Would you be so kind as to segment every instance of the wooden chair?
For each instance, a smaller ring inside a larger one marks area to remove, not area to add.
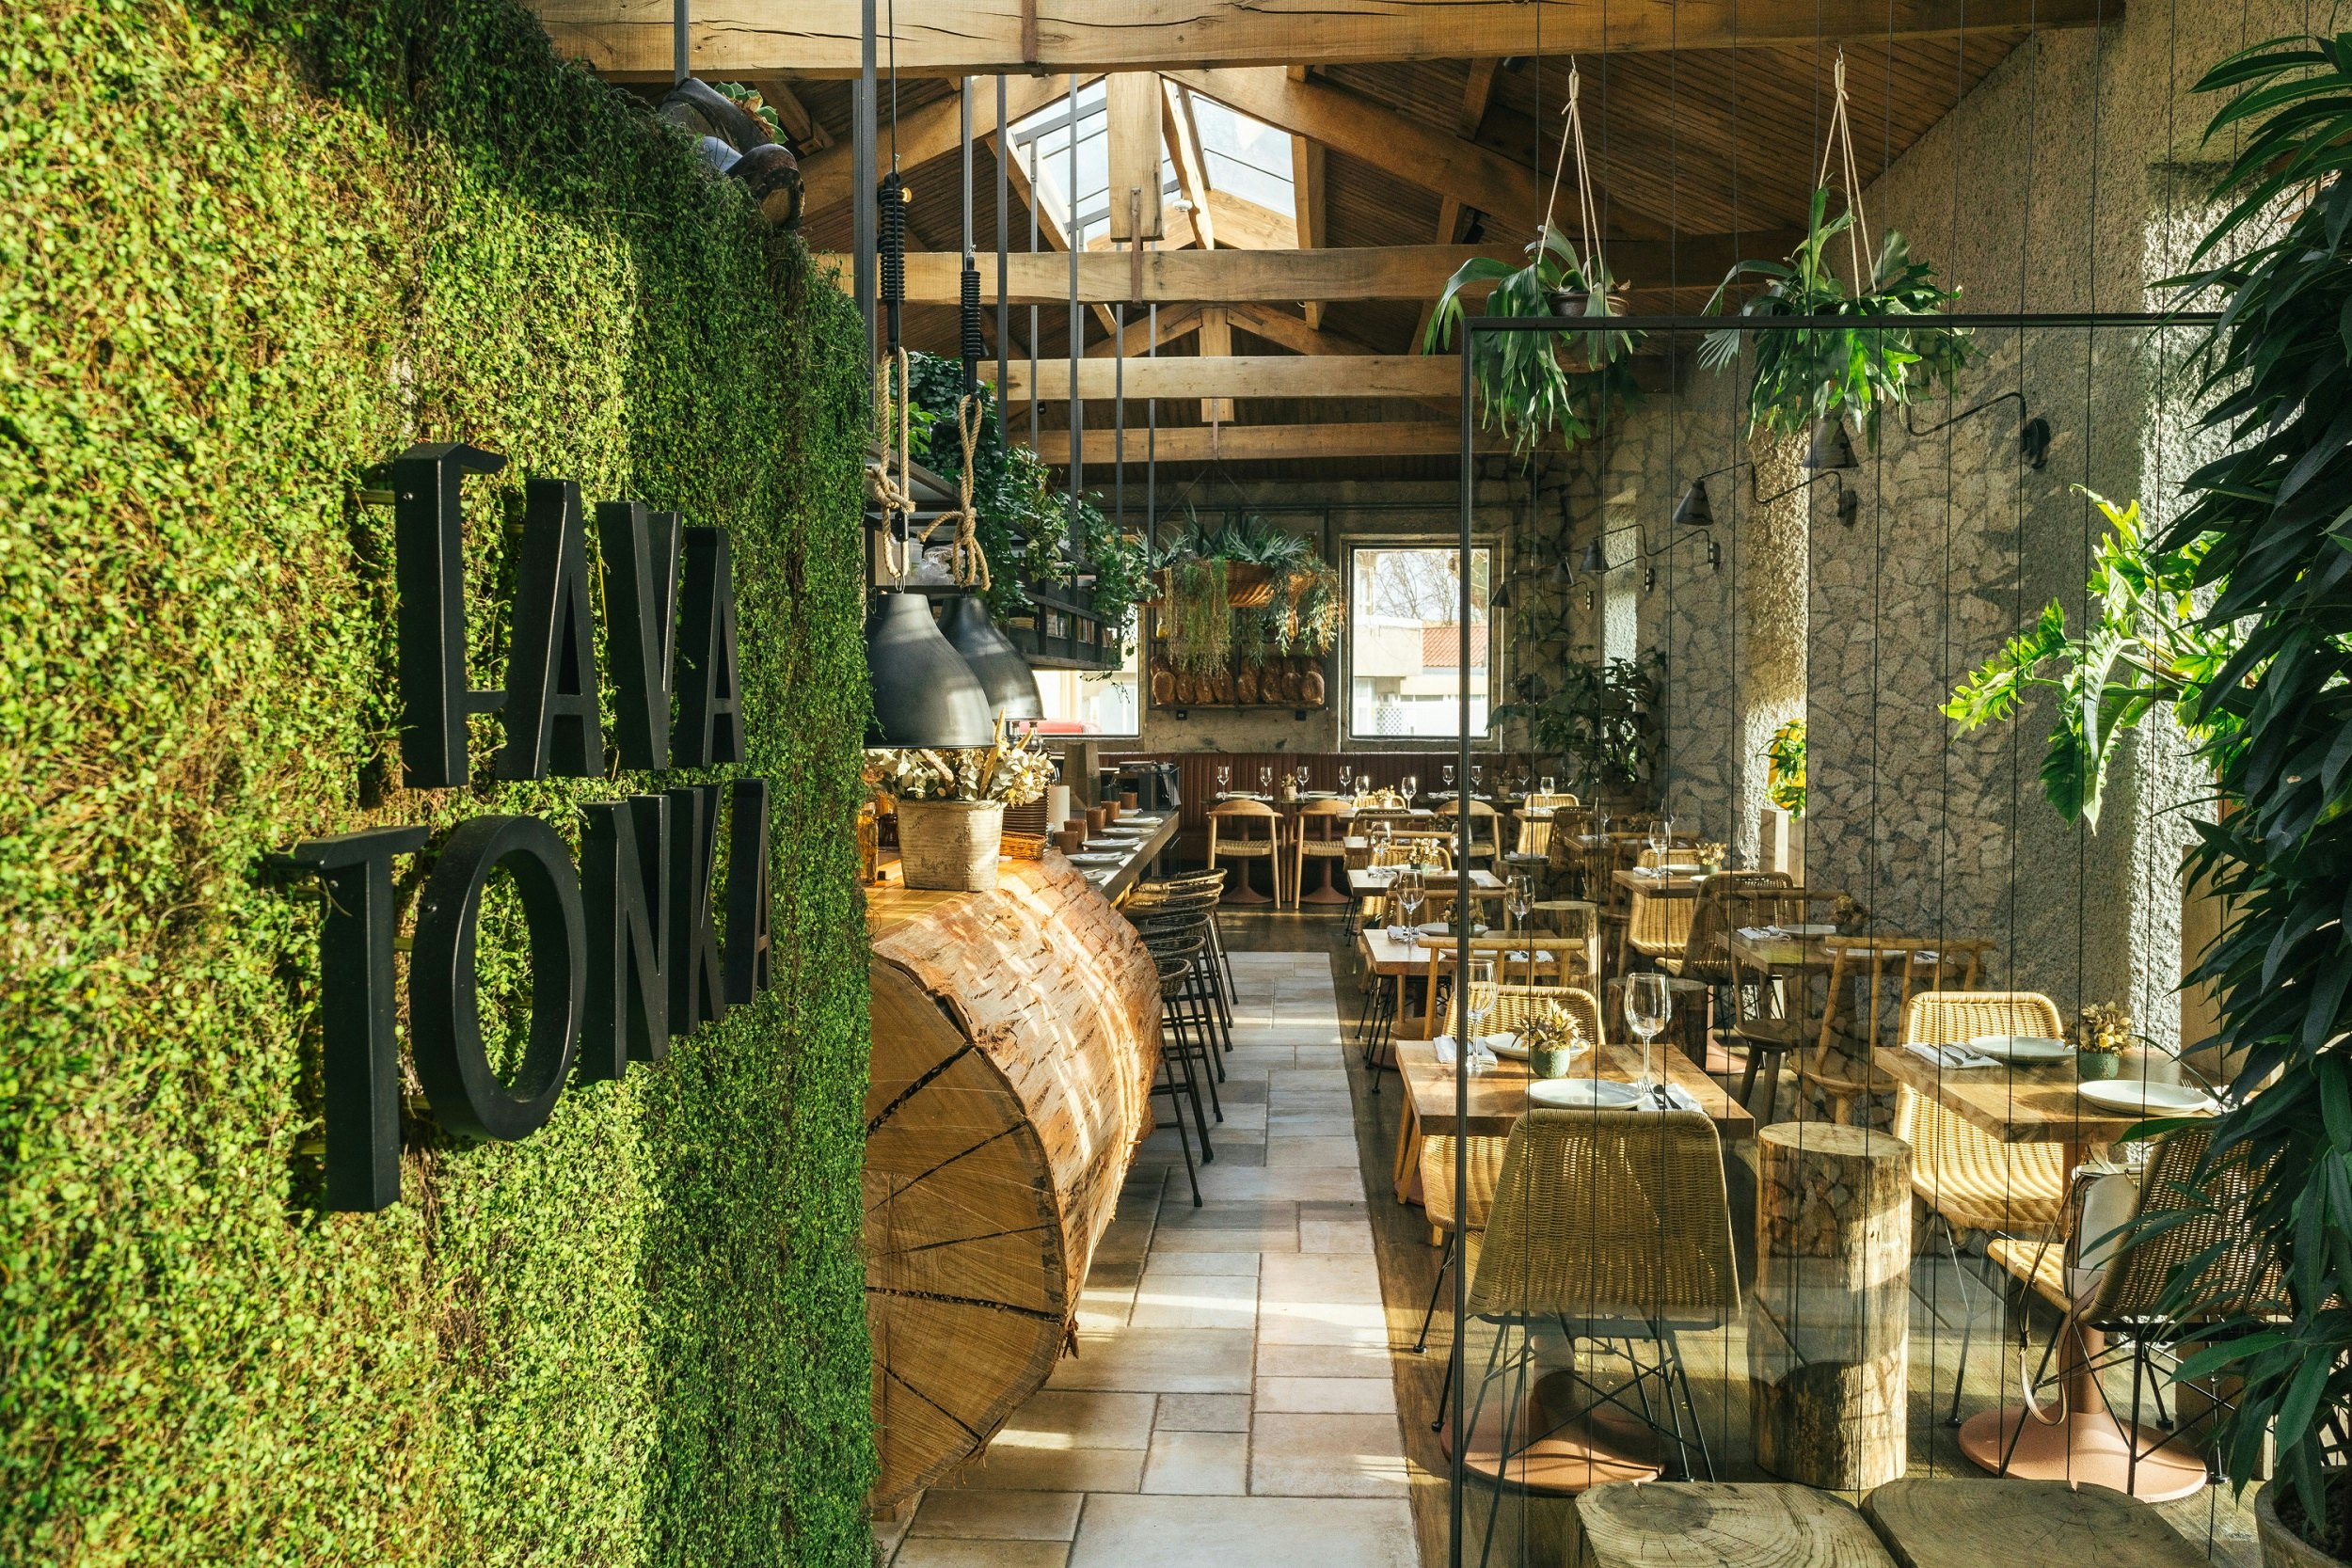
[[[1576,939],[1518,933],[1471,938],[1471,960],[1490,959],[1495,967],[1494,990],[1480,997],[1491,1005],[1493,998],[1572,976],[1581,964],[1585,943]],[[1406,1014],[1398,1026],[1398,1038],[1429,1039],[1451,1031],[1454,1018],[1451,997],[1452,965],[1458,950],[1458,942],[1451,936],[1422,939],[1426,955],[1422,1012]],[[1524,1019],[1506,1026],[1488,1017],[1481,1026],[1485,1033],[1523,1026]],[[1589,1037],[1597,1042],[1601,1038],[1597,1021]],[[1591,991],[1579,990],[1589,1003]]]
[[[1257,800],[1226,800],[1208,811],[1207,867],[1221,870],[1223,861],[1240,861],[1224,897],[1228,903],[1238,905],[1266,904],[1269,900],[1249,887],[1247,867],[1250,861],[1263,860],[1268,863],[1275,906],[1282,906],[1281,847],[1281,816],[1274,807]]]
[[[1498,816],[1493,807],[1485,801],[1471,800],[1467,802],[1470,823],[1469,855],[1475,862],[1484,861],[1489,870],[1494,870],[1501,855]],[[1460,801],[1438,808],[1438,816],[1450,839],[1459,846],[1461,831],[1456,823],[1446,819],[1457,817],[1462,808]]]
[[[2067,1182],[2063,1148],[2056,1143],[2005,1143],[1938,1102],[1905,1086],[1899,1088],[1891,1132],[1913,1148],[1911,1188],[1944,1238],[1948,1258],[1960,1277],[1964,1315],[1949,1421],[1956,1425],[1979,1304],[1966,1293],[1970,1275],[1959,1249],[1959,1232],[1981,1232],[1993,1237],[2047,1238],[2058,1232]],[[1927,991],[1911,998],[1904,1011],[1901,1044],[1950,1045],[1991,1035],[2060,1036],[2060,1012],[2047,996],[2029,992]]]
[[[1948,970],[1959,970],[1958,990],[1973,990],[1988,942],[1980,940],[1941,940],[1897,937],[1835,936],[1820,939],[1822,955],[1828,960],[1828,982],[1819,1031],[1812,1047],[1800,1057],[1799,1085],[1820,1095],[1829,1104],[1831,1120],[1843,1123],[1851,1106],[1873,1095],[1890,1094],[1896,1085],[1870,1067],[1869,1054],[1876,1046],[1889,991],[1899,1019],[1915,990],[1939,989]],[[1838,1030],[1846,986],[1855,986],[1863,997],[1853,1030]]]
[[[1810,975],[1804,973],[1786,981],[1770,970],[1744,964],[1729,946],[1730,936],[1744,928],[1826,924],[1837,899],[1836,893],[1789,887],[1736,889],[1724,894],[1724,942],[1733,971],[1728,994],[1733,1008],[1730,1023],[1717,1031],[1718,1042],[1745,1058],[1736,1097],[1751,1109],[1755,1083],[1760,1074],[1766,1084],[1765,1104],[1756,1115],[1759,1125],[1769,1125],[1776,1101],[1782,1062],[1801,1050],[1811,1035]]]
[[[1533,1108],[1509,1134],[1484,1234],[1465,1236],[1470,1311],[1499,1325],[1460,1444],[1465,1465],[1494,1487],[1486,1528],[1490,1539],[1504,1490],[1569,1496],[1608,1481],[1651,1479],[1662,1468],[1646,1451],[1653,1441],[1673,1444],[1685,1477],[1714,1470],[1677,1341],[1681,1331],[1718,1331],[1740,1307],[1721,1145],[1708,1118],[1695,1112],[1573,1111]],[[1570,1367],[1540,1370],[1533,1332],[1538,1323],[1556,1324],[1575,1339],[1655,1342],[1655,1361],[1633,1358],[1631,1378],[1612,1387],[1595,1381],[1596,1361],[1580,1355]]]
[[[1337,887],[1330,873],[1334,863],[1343,866],[1348,853],[1346,843],[1354,808],[1341,800],[1311,800],[1302,805],[1293,828],[1289,877],[1292,905],[1295,909],[1310,901],[1320,905],[1345,904],[1350,895]],[[1302,895],[1303,866],[1307,859],[1316,859],[1323,868],[1323,879],[1315,895]]]
[[[1558,812],[1564,808],[1573,810],[1578,804],[1576,796],[1561,793],[1547,794],[1532,793],[1523,799],[1518,818],[1514,855],[1547,857],[1556,817],[1532,819],[1524,814],[1534,811]]]

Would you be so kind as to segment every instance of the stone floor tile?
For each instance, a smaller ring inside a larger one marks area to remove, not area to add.
[[[1378,1303],[1346,1304],[1327,1302],[1298,1303],[1261,1300],[1258,1317],[1258,1336],[1261,1344],[1384,1345],[1388,1342],[1385,1309]]]
[[[1377,1266],[1372,1256],[1360,1253],[1284,1255],[1267,1261],[1261,1274],[1262,1296],[1265,1302],[1294,1305],[1379,1305],[1382,1297]]]
[[[1347,1167],[1229,1167],[1220,1163],[1202,1173],[1202,1191],[1206,1203],[1275,1200],[1327,1201],[1360,1198],[1363,1189],[1359,1171]],[[1161,1212],[1189,1203],[1189,1189],[1180,1169],[1168,1183]],[[1317,1212],[1313,1217],[1327,1218],[1336,1216]],[[1311,1212],[1302,1207],[1300,1218]]]
[[[1164,1251],[1155,1252],[1143,1268],[1139,1283],[1158,1282],[1164,1284],[1171,1277],[1196,1275],[1256,1275],[1260,1269],[1260,1255],[1253,1251],[1187,1253]]]
[[[1246,1328],[1130,1328],[1111,1333],[1078,1335],[1078,1354],[1057,1360],[1047,1385],[1056,1388],[1192,1393],[1248,1393],[1253,1374],[1253,1335]]]
[[[1156,1258],[1179,1253],[1217,1252],[1295,1253],[1299,1250],[1297,1227],[1270,1227],[1249,1229],[1212,1228],[1168,1230],[1160,1238],[1152,1255]]]
[[[1182,1195],[1163,1198],[1160,1226],[1163,1234],[1203,1229],[1243,1229],[1294,1227],[1299,1217],[1296,1200],[1269,1198],[1252,1199],[1208,1198],[1199,1209],[1190,1206],[1187,1189],[1179,1189]]]
[[[1301,1219],[1295,1251],[1317,1253],[1360,1253],[1370,1257],[1373,1252],[1372,1235],[1368,1226],[1359,1221],[1336,1222]]]
[[[1254,1419],[1249,1487],[1252,1494],[1317,1497],[1404,1497],[1407,1482],[1397,1419],[1395,1414],[1283,1414],[1260,1411]]]
[[[1259,1413],[1382,1413],[1393,1416],[1396,1410],[1393,1377],[1369,1375],[1342,1377],[1260,1377],[1256,1384],[1252,1406]]]
[[[1390,1348],[1386,1342],[1344,1345],[1314,1344],[1263,1344],[1259,1347],[1257,1368],[1260,1378],[1391,1378],[1392,1372]],[[1431,1354],[1438,1354],[1434,1343]]]
[[[893,1568],[1065,1568],[1070,1548],[1066,1542],[956,1540],[945,1538],[925,1538],[907,1541],[889,1560]]]
[[[1076,1491],[958,1491],[934,1488],[926,1493],[908,1534],[910,1539],[927,1537],[1069,1542],[1075,1534],[1083,1497]]]
[[[1168,1430],[1156,1433],[1145,1465],[1141,1491],[1153,1494],[1239,1495],[1247,1490],[1249,1447],[1249,1435],[1240,1432]]]
[[[1286,1497],[1184,1497],[1147,1496],[1091,1498],[1070,1560],[1070,1568],[1255,1568],[1261,1564],[1312,1563],[1327,1568],[1415,1568],[1416,1545],[1408,1508],[1402,1497],[1371,1500]]]
[[[1129,1322],[1138,1328],[1249,1327],[1256,1321],[1259,1282],[1254,1274],[1242,1275],[1180,1275],[1160,1276],[1156,1281],[1139,1287]]]
[[[981,1459],[967,1465],[949,1481],[933,1489],[1002,1492],[1070,1491],[1089,1493],[1134,1491],[1140,1481],[1144,1450],[1128,1449],[999,1447],[993,1444]]]
[[[1156,1430],[1247,1433],[1250,1424],[1251,1403],[1250,1396],[1228,1394],[1160,1394],[1154,1421]]]
[[[1146,1392],[1045,1389],[1031,1397],[1012,1417],[993,1441],[993,1449],[1022,1446],[1042,1449],[1062,1448],[1148,1449],[1155,1413],[1155,1395]]]
[[[1271,1168],[1293,1166],[1327,1166],[1354,1170],[1360,1167],[1355,1139],[1351,1136],[1313,1136],[1287,1138],[1270,1143],[1267,1149],[1266,1164]]]

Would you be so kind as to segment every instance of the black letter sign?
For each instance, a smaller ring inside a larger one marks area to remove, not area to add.
[[[585,805],[582,865],[591,972],[580,1066],[583,1080],[622,1079],[630,1059],[660,1062],[668,1048],[668,967],[672,929],[664,917],[670,873],[670,800],[656,795]]]
[[[582,508],[578,485],[568,480],[529,479],[512,622],[504,712],[506,737],[499,758],[498,777],[507,780],[534,780],[548,776],[599,777],[604,769],[598,683]]]
[[[725,973],[725,999],[730,1006],[749,1005],[772,980],[768,786],[765,780],[746,778],[731,784]]]
[[[696,527],[685,530],[685,585],[679,634],[679,711],[673,750],[675,767],[702,767],[743,762],[745,756],[737,656],[737,623],[728,537],[723,529]]]
[[[616,696],[616,747],[624,768],[660,769],[669,768],[675,624],[674,619],[680,559],[680,516],[675,513],[648,514],[641,503],[607,501],[597,505],[597,525],[606,582],[607,629]]]
[[[516,816],[485,816],[462,823],[448,840],[426,885],[417,922],[410,977],[411,1025],[415,1064],[437,1119],[450,1131],[506,1141],[521,1140],[546,1122],[564,1086],[580,1034],[584,1002],[586,941],[578,878],[563,841],[546,821]],[[529,1042],[512,1092],[500,1083],[486,1057],[477,1005],[476,942],[482,895],[494,867],[508,861],[529,928],[532,980]]]
[[[710,887],[714,865],[720,785],[707,785],[670,790],[672,836],[668,917],[671,923],[669,1027],[673,1037],[684,1037],[723,1016],[726,1006]]]
[[[326,1205],[331,1211],[375,1212],[400,1198],[400,1078],[395,1017],[393,859],[422,848],[428,830],[415,827],[366,831],[298,844],[286,859],[321,876],[328,902],[321,938]]]
[[[503,694],[469,689],[466,666],[466,621],[460,488],[464,472],[494,473],[504,467],[505,457],[465,445],[427,444],[411,447],[391,465],[395,498],[395,561],[404,783],[410,788],[449,788],[468,784],[467,718],[470,711],[495,711]]]

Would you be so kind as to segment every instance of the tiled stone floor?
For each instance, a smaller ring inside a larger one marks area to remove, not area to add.
[[[1196,1210],[1171,1132],[1147,1141],[1096,1258],[1081,1310],[1078,1347],[975,1465],[924,1497],[892,1560],[897,1568],[1221,1568],[1290,1561],[1324,1568],[1414,1568],[1417,1557],[1381,1297],[1330,967],[1319,953],[1234,953],[1239,1005],[1213,1163],[1200,1171],[1203,1205]]]

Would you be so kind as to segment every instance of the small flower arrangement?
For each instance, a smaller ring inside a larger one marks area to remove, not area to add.
[[[1017,806],[1042,799],[1057,771],[1057,760],[1042,748],[1034,733],[1018,740],[1008,740],[1000,719],[994,742],[984,748],[875,750],[867,752],[863,773],[865,782],[875,793],[898,800],[995,801]]]
[[[1553,1003],[1521,1030],[1520,1042],[1528,1050],[1531,1076],[1541,1080],[1565,1076],[1571,1059],[1588,1047],[1581,1023],[1566,1010]]]
[[[1728,856],[1728,847],[1724,842],[1703,841],[1694,846],[1694,854],[1699,864],[1710,875],[1719,872],[1726,863]]]
[[[2090,1004],[2084,1007],[2073,1029],[2072,1043],[2079,1053],[2105,1055],[2120,1055],[2129,1048],[2133,1038],[2133,1018],[2121,1006],[2106,1004]]]
[[[1832,911],[1832,923],[1836,934],[1843,936],[1857,936],[1863,934],[1869,918],[1869,911],[1848,895],[1838,894]]]

